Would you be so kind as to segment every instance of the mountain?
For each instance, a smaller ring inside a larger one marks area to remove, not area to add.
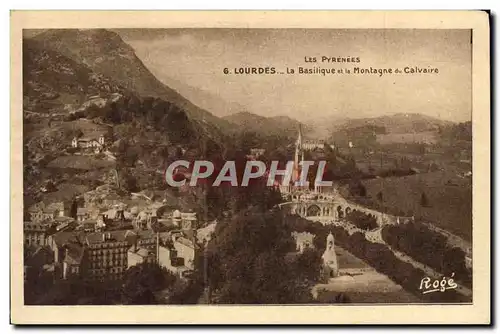
[[[330,135],[329,140],[334,142],[341,146],[347,146],[350,140],[357,146],[370,146],[376,143],[382,144],[435,142],[439,132],[453,123],[451,122],[420,114],[397,113],[397,114],[369,118],[347,119],[337,119],[334,124],[330,123]]]
[[[26,157],[35,159],[48,154],[53,157],[60,154],[68,145],[72,138],[80,132],[92,132],[98,128],[102,129],[102,124],[132,121],[143,127],[148,127],[148,116],[145,111],[161,105],[160,101],[150,101],[154,98],[144,99],[107,77],[92,70],[86,65],[69,58],[56,51],[47,49],[38,41],[30,39],[23,39],[23,96],[24,136]],[[165,112],[164,117],[171,114],[182,115],[182,110],[175,109],[169,106],[171,113]],[[189,129],[193,129],[194,125],[186,121],[184,125]],[[164,130],[171,130],[166,123]],[[81,118],[89,122],[78,122]],[[140,135],[140,127],[136,130]],[[82,129],[82,123],[87,125]],[[89,120],[100,119],[95,122]],[[171,137],[164,134],[165,138]]]
[[[441,120],[437,118],[425,115],[412,113],[399,113],[397,114],[368,118],[348,119],[337,121],[333,128],[334,130],[349,129],[368,126],[373,127],[384,127],[386,133],[400,133],[419,132],[436,131],[441,127],[449,126],[454,123],[449,121]]]
[[[109,71],[95,72],[102,69],[86,61],[84,57],[66,56],[37,39],[25,38],[23,44],[23,189],[25,205],[55,198],[70,200],[76,195],[108,182],[110,169],[116,168],[125,190],[132,191],[139,189],[163,189],[165,183],[161,174],[154,172],[163,169],[168,160],[183,156],[191,159],[220,157],[228,143],[227,138],[216,126],[195,119],[184,107],[163,97],[141,95],[135,89],[140,83],[133,85],[107,75]],[[108,144],[106,153],[88,155],[73,154],[72,139],[76,137],[94,137],[103,134]],[[47,193],[45,183],[49,183],[51,190]]]
[[[162,82],[174,89],[194,104],[218,117],[223,117],[242,112],[246,112],[246,108],[241,104],[234,102],[229,102],[215,94],[199,88],[191,86],[173,78],[162,77]]]
[[[111,79],[115,82],[143,97],[149,96],[163,99],[176,105],[185,110],[191,119],[200,124],[207,134],[225,131],[230,125],[208,112],[196,106],[173,89],[160,82],[146,67],[136,55],[132,47],[125,43],[117,33],[104,29],[88,29],[84,30],[72,29],[51,29],[34,36],[33,39],[40,43],[44,48],[56,51],[78,63],[84,64],[90,69]]]
[[[263,136],[277,136],[295,138],[297,134],[300,125],[305,126],[298,121],[287,116],[264,117],[248,112],[241,112],[222,118],[232,123],[249,132],[254,132]]]
[[[94,72],[86,66],[66,57],[55,51],[45,49],[42,44],[30,39],[23,39],[23,85],[24,109],[33,113],[45,113],[50,111],[52,113],[72,111],[86,101],[88,97],[98,94],[105,96],[114,93],[123,93],[127,91],[124,87],[101,75]]]

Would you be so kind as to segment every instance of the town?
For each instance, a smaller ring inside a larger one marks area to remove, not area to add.
[[[39,202],[28,209],[29,218],[24,223],[25,257],[25,283],[30,284],[44,276],[52,284],[59,281],[83,280],[88,285],[122,283],[128,272],[139,266],[164,268],[169,273],[189,285],[197,271],[201,270],[208,263],[199,263],[207,248],[219,223],[218,219],[207,220],[199,217],[196,210],[173,206],[165,199],[148,197],[145,193],[122,193],[116,183],[109,183],[98,187],[72,200],[50,203]],[[384,228],[414,223],[415,217],[394,215],[367,208],[345,199],[333,182],[320,181],[325,169],[325,161],[320,161],[314,184],[308,184],[309,167],[315,162],[304,160],[305,153],[336,147],[335,145],[304,140],[300,127],[295,146],[294,160],[289,162],[286,169],[277,172],[277,162],[273,163],[268,174],[264,162],[255,160],[265,154],[265,150],[258,148],[251,149],[245,167],[241,186],[248,186],[250,179],[264,179],[264,184],[280,195],[271,208],[283,214],[296,244],[288,254],[297,258],[315,248],[315,239],[324,237],[326,242],[321,266],[316,268],[319,285],[313,285],[312,295],[316,301],[321,300],[328,291],[335,291],[340,283],[355,286],[365,283],[365,279],[358,278],[349,283],[339,281],[356,274],[368,278],[371,271],[366,265],[346,266],[344,261],[355,261],[356,249],[347,250],[336,246],[332,228],[351,236],[359,234],[371,242],[386,245]],[[209,178],[215,167],[208,161],[196,161],[190,173],[184,172],[184,182],[172,181],[180,166],[189,168],[190,162],[181,160],[173,163],[167,169],[166,180],[171,186],[184,185],[189,178],[191,185],[200,185],[196,179]],[[74,153],[98,154],[106,150],[106,140],[102,135],[96,139],[72,140],[71,147],[78,149]],[[400,261],[422,269],[424,273],[435,276],[440,274],[423,263],[398,254]],[[390,280],[373,277],[369,279],[384,279],[387,288],[402,294]],[[223,167],[212,186],[218,186],[226,175]],[[38,298],[46,292],[35,289],[26,298]],[[461,284],[459,288],[460,295],[470,296],[471,291]],[[237,177],[230,174],[226,181],[237,183]],[[303,229],[308,222],[320,224],[315,227]],[[465,252],[461,261],[470,261],[471,256]],[[337,252],[341,258],[337,261]]]

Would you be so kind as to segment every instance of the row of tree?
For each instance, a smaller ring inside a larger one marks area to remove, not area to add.
[[[413,223],[396,225],[388,225],[383,228],[382,233],[382,237],[386,243],[392,247],[409,255],[416,260],[427,265],[439,272],[448,276],[454,273],[455,279],[470,287],[472,286],[472,273],[467,267],[465,261],[465,253],[462,249],[448,245],[446,237],[437,232],[433,231],[423,224]]]

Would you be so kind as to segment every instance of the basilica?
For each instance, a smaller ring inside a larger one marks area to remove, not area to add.
[[[279,190],[283,196],[288,196],[294,193],[301,192],[309,192],[320,193],[324,191],[324,186],[318,185],[317,184],[304,186],[302,185],[298,185],[301,175],[301,164],[304,160],[304,156],[305,152],[309,151],[318,150],[324,150],[327,145],[332,149],[335,149],[335,146],[326,144],[326,143],[318,141],[308,141],[304,140],[302,132],[302,128],[299,124],[298,135],[297,139],[295,143],[295,149],[293,169],[292,177],[289,184],[284,185],[282,184],[279,185]]]

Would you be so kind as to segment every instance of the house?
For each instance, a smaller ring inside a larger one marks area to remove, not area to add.
[[[263,155],[264,155],[266,150],[261,148],[251,148],[250,150],[250,154],[246,155],[247,158],[252,160],[256,160],[257,159]]]
[[[103,134],[101,134],[97,136],[93,136],[81,137],[80,138],[74,137],[72,140],[71,145],[73,148],[88,149],[97,148],[102,149],[105,145],[105,138]]]
[[[172,233],[172,241],[171,245],[160,245],[158,248],[158,265],[165,267],[172,272],[182,277],[184,277],[194,270],[194,263],[196,254],[199,248],[197,246],[192,240],[185,237],[182,232],[177,233]]]
[[[78,222],[82,222],[90,218],[90,214],[88,209],[86,208],[77,208],[77,220]]]
[[[43,246],[47,244],[47,238],[50,227],[49,224],[45,224],[38,222],[37,223],[33,222],[24,222],[23,231],[24,229],[24,244],[28,246]]]
[[[156,262],[156,253],[150,249],[137,247],[138,246],[134,245],[128,250],[127,257],[127,268],[129,268],[136,265],[144,263],[149,263],[151,264]]]
[[[294,231],[293,233],[292,231],[292,236],[294,239],[296,243],[296,249],[299,253],[303,253],[307,248],[314,248],[314,246],[313,241],[315,236],[313,234],[306,232],[298,232]]]
[[[36,222],[47,221],[54,221],[58,217],[69,217],[71,214],[71,201],[66,201],[54,202],[46,205],[43,201],[31,206],[28,211],[30,216],[31,221]]]
[[[61,265],[65,257],[65,248],[70,244],[83,244],[82,239],[83,235],[82,232],[68,231],[62,231],[49,236],[47,239],[47,244],[52,250],[54,254],[54,262]]]
[[[83,262],[84,253],[84,249],[82,245],[74,243],[69,243],[65,248],[65,255],[62,264],[63,264],[62,271],[62,278],[67,279],[71,277],[80,276],[81,272],[85,270],[82,268]]]
[[[59,216],[54,219],[54,223],[56,227],[56,231],[72,230],[73,229],[77,226],[75,219],[71,217],[61,216]]]
[[[196,229],[198,224],[198,221],[196,213],[192,212],[180,212],[179,210],[175,210],[172,214],[172,221],[173,225],[185,230]]]
[[[196,238],[198,243],[203,244],[207,244],[211,239],[215,231],[215,229],[217,225],[217,221],[212,222],[206,226],[197,230],[196,233]]]
[[[96,220],[88,219],[81,222],[80,223],[77,229],[88,233],[91,232],[97,232],[101,229],[100,228]]]

